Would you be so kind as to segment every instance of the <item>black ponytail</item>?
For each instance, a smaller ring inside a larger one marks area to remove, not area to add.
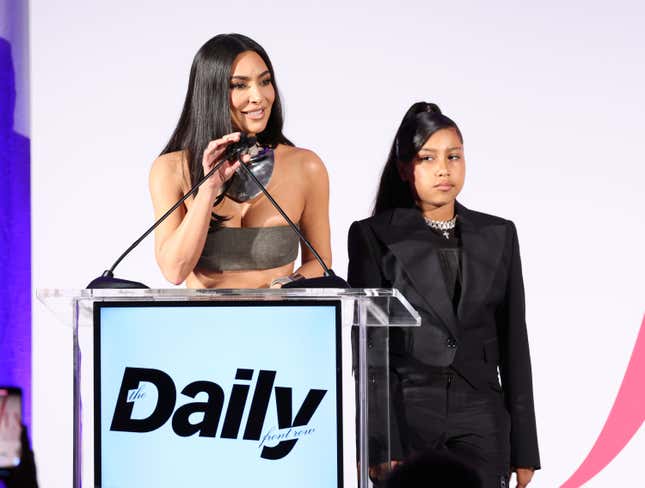
[[[414,164],[415,157],[426,142],[434,133],[442,129],[451,128],[456,130],[462,143],[463,137],[456,123],[444,115],[436,104],[425,102],[417,102],[410,107],[404,116],[395,136],[389,155],[382,173],[372,215],[394,208],[410,208],[415,206],[415,196],[412,182],[403,179],[401,173]]]

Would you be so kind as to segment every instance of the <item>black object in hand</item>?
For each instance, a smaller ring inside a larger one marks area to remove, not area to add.
[[[234,162],[240,159],[241,156],[249,151],[249,149],[257,144],[257,138],[254,136],[249,136],[246,132],[241,132],[239,141],[233,143],[228,146],[224,154],[224,159]]]

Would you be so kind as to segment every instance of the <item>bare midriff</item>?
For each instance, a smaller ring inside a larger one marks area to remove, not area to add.
[[[294,262],[286,265],[274,268],[263,270],[251,270],[217,271],[205,270],[197,268],[188,276],[185,283],[188,288],[262,288],[269,287],[271,281],[277,278],[290,275],[294,269]]]

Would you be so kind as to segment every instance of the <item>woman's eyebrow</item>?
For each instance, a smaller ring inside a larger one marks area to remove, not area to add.
[[[436,152],[443,149],[427,148],[423,148],[419,150],[419,153],[426,152]],[[447,151],[463,150],[463,146],[455,146],[445,149]]]
[[[230,79],[239,79],[247,81],[251,79],[252,78],[248,76],[238,75],[234,75],[230,77],[232,78]],[[270,73],[268,69],[257,76],[257,78],[260,78]]]

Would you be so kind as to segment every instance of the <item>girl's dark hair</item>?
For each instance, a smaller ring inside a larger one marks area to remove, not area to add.
[[[270,59],[265,51],[258,43],[243,35],[234,33],[217,35],[205,43],[195,55],[190,72],[187,94],[179,121],[169,141],[161,153],[162,155],[172,152],[186,150],[192,186],[203,176],[202,155],[209,142],[234,131],[231,119],[229,91],[232,66],[237,56],[246,51],[253,51],[261,57],[269,70],[275,93],[275,97],[268,122],[264,131],[256,135],[260,144],[271,145],[282,144],[293,145],[283,134],[283,113],[274,71]]]
[[[442,129],[451,128],[456,130],[462,143],[464,138],[455,122],[443,114],[435,103],[417,102],[410,107],[404,117],[397,131],[381,177],[372,215],[394,208],[410,208],[415,206],[415,195],[413,191],[413,182],[405,181],[401,176],[401,172],[415,163],[415,157],[430,137],[436,132]]]

